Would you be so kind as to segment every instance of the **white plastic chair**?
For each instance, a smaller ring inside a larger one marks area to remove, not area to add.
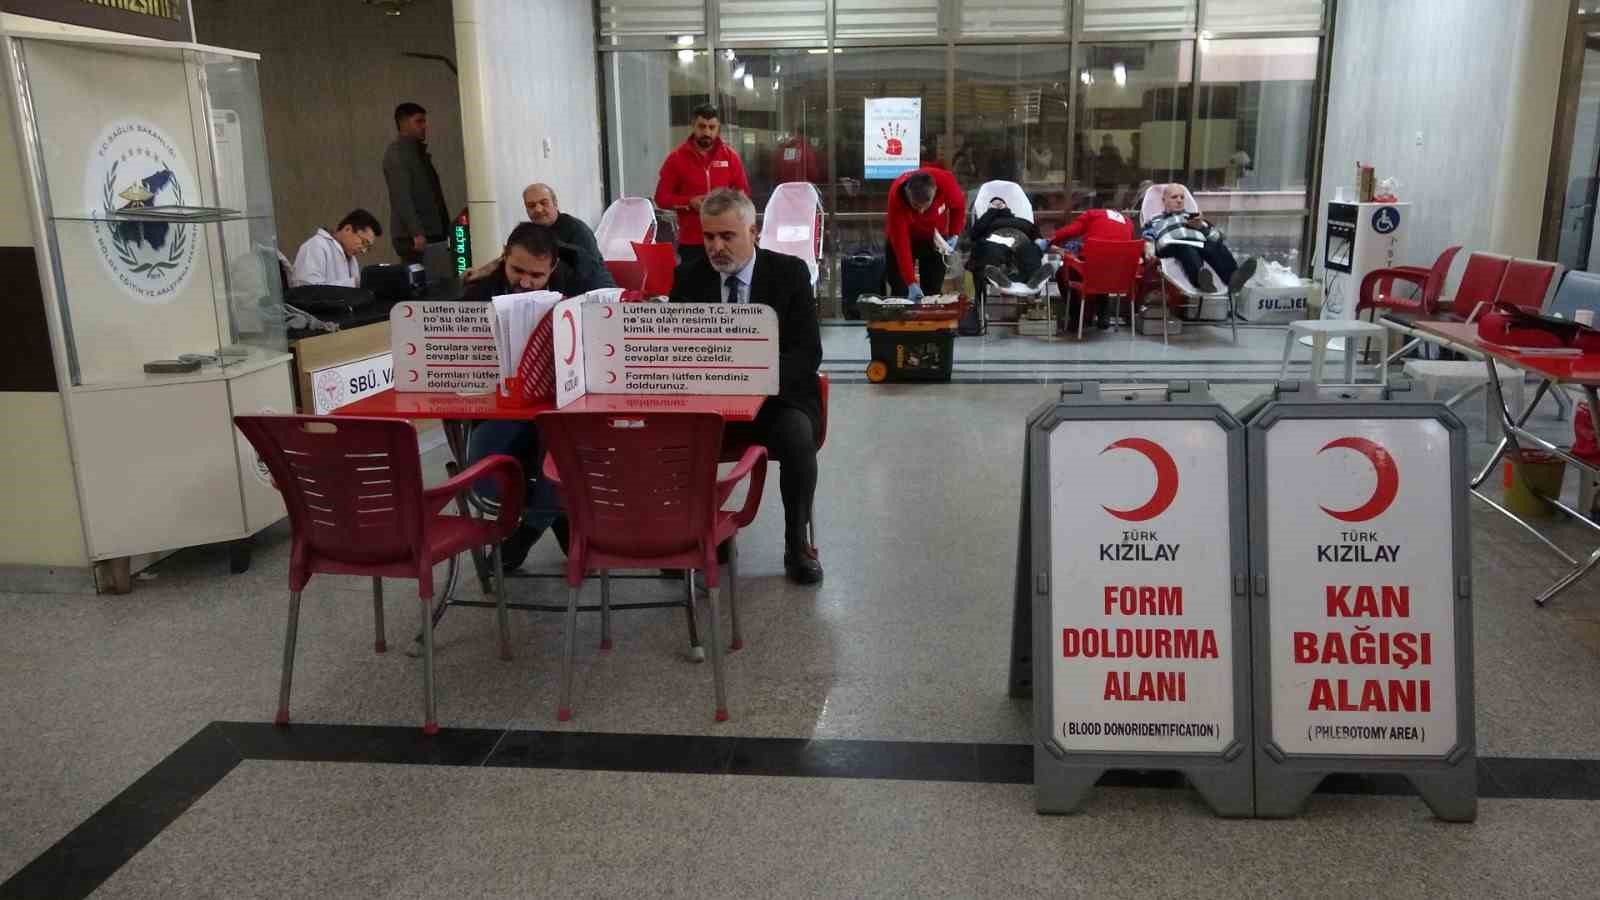
[[[1004,200],[1013,214],[1030,222],[1034,222],[1034,212],[1030,200],[1019,184],[1007,181],[990,181],[983,184],[977,193],[970,211],[973,222],[987,211],[990,201],[997,197]]]
[[[605,211],[595,232],[596,240],[604,260],[621,261],[635,261],[636,257],[631,242],[652,243],[656,226],[655,207],[650,199],[635,197],[622,197],[612,203]]]
[[[812,184],[805,182],[786,182],[775,187],[763,214],[760,247],[794,256],[804,261],[810,270],[813,289],[818,281],[823,244],[823,229],[825,217],[818,191]]]
[[[1218,286],[1218,290],[1209,294],[1202,291],[1192,283],[1178,261],[1172,258],[1159,258],[1160,268],[1166,288],[1177,291],[1184,299],[1184,306],[1195,306],[1198,315],[1204,315],[1205,300],[1221,300],[1227,302],[1227,321],[1230,326],[1233,341],[1237,343],[1237,325],[1234,307],[1234,299],[1225,282],[1210,265],[1202,262],[1204,269],[1211,272],[1214,281]],[[1200,209],[1192,193],[1185,185],[1156,184],[1147,189],[1140,204],[1140,219],[1141,227],[1164,212],[1163,197],[1169,185],[1181,188],[1184,194],[1184,207],[1186,212],[1199,213]]]

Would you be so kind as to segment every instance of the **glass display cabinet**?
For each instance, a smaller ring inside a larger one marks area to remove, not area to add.
[[[126,579],[129,558],[195,544],[243,540],[284,515],[277,493],[230,420],[235,414],[294,411],[284,323],[283,292],[255,55],[185,44],[133,39],[6,34],[17,146],[31,213],[88,557]]]

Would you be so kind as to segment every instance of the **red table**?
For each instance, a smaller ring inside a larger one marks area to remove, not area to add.
[[[752,422],[767,398],[763,395],[691,395],[589,394],[558,410],[549,400],[526,408],[500,405],[493,394],[463,395],[453,393],[403,392],[393,389],[343,405],[329,414],[336,416],[392,418],[411,420],[441,420],[453,462],[446,465],[451,476],[460,470],[467,453],[467,438],[472,422],[486,420],[533,421],[542,416],[573,413],[686,412],[710,412],[719,414],[727,421]],[[459,571],[458,559],[451,558],[443,592],[433,613],[435,626],[450,605],[494,607],[492,603],[453,599]],[[474,566],[486,593],[490,592],[488,561],[479,547],[470,551]],[[565,611],[566,606],[512,603],[509,607],[542,611]],[[469,497],[461,495],[456,498],[457,512],[465,517],[474,514]],[[647,603],[612,605],[613,609],[677,606],[682,604]],[[415,656],[420,645],[420,633],[406,652]],[[602,591],[609,592],[609,574],[602,577]]]
[[[1482,356],[1487,367],[1487,388],[1501,416],[1502,436],[1492,456],[1469,484],[1473,494],[1523,527],[1569,563],[1573,568],[1534,598],[1540,607],[1600,565],[1600,547],[1580,562],[1552,542],[1531,523],[1510,511],[1478,489],[1508,452],[1526,443],[1548,451],[1578,467],[1582,479],[1600,476],[1600,469],[1572,455],[1569,451],[1546,440],[1523,427],[1545,393],[1562,390],[1562,385],[1573,385],[1583,389],[1592,410],[1600,410],[1600,354],[1554,355],[1522,352],[1518,349],[1479,340],[1476,324],[1442,321],[1415,322],[1415,330],[1426,338]],[[1538,374],[1542,380],[1531,401],[1514,418],[1505,402],[1496,368],[1497,363]],[[1557,498],[1544,498],[1547,502],[1599,532],[1600,526],[1589,520],[1587,510],[1575,510]],[[1590,417],[1600,441],[1600,416]]]

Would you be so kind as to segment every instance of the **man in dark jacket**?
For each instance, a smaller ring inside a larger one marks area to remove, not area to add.
[[[398,136],[387,148],[383,161],[383,170],[388,190],[391,209],[391,235],[397,253],[404,262],[420,262],[426,243],[444,241],[449,228],[447,206],[438,174],[432,163],[426,144],[428,129],[426,110],[418,104],[407,102],[396,107],[394,115]]]
[[[508,238],[498,267],[493,274],[467,285],[465,300],[488,301],[496,296],[549,289],[568,297],[615,286],[607,271],[582,250],[558,244],[553,228],[529,222],[517,226]],[[501,544],[502,566],[507,572],[517,570],[547,528],[553,529],[564,549],[567,534],[556,490],[541,476],[543,453],[536,428],[529,421],[483,421],[475,423],[469,439],[466,466],[497,452],[517,457],[528,481],[524,517],[516,531]],[[493,497],[493,484],[486,481],[475,486],[480,493]]]
[[[592,258],[593,262],[585,265],[604,268],[603,259],[593,232],[582,220],[560,211],[554,189],[547,185],[535,182],[525,189],[522,196],[529,221],[552,228],[562,249],[575,248],[582,251]],[[465,281],[472,282],[488,277],[501,267],[503,260],[499,257],[466,272]]]
[[[753,423],[731,423],[726,432],[729,439],[762,444],[780,467],[780,485],[785,517],[785,572],[796,584],[818,584],[825,574],[806,535],[818,476],[815,437],[820,427],[821,403],[817,375],[823,356],[809,269],[799,258],[756,248],[756,210],[747,196],[733,189],[718,189],[705,196],[699,214],[707,256],[678,266],[670,299],[675,302],[750,302],[768,305],[776,311],[779,325],[779,394],[766,400]]]

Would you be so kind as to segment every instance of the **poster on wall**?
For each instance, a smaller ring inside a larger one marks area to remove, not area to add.
[[[921,98],[867,98],[865,102],[865,127],[864,140],[865,158],[864,177],[869,180],[891,180],[920,166]]]

